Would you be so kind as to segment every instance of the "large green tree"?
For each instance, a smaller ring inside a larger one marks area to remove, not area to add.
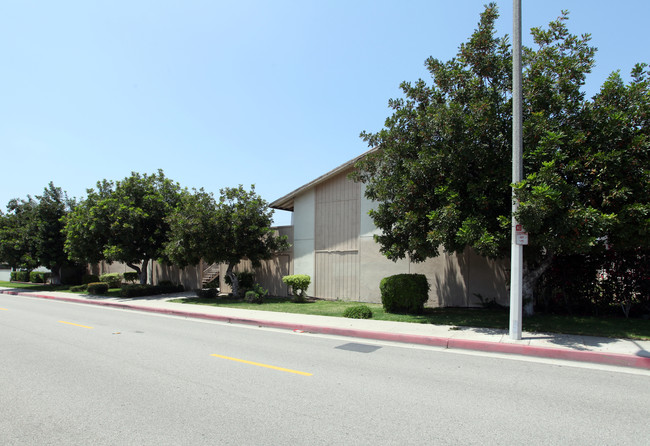
[[[156,259],[165,260],[164,247],[168,239],[169,224],[167,218],[179,202],[181,194],[180,185],[165,177],[160,169],[156,174],[149,175],[132,172],[131,176],[115,183],[105,180],[97,183],[97,190],[89,189],[85,200],[79,203],[67,218],[65,228],[66,237],[65,248],[71,258],[82,262],[95,263],[101,260],[122,262],[140,274],[140,283],[146,283],[148,267],[151,261]]]
[[[376,238],[384,255],[394,260],[407,256],[416,262],[439,255],[440,251],[459,252],[469,247],[486,257],[506,257],[510,247],[512,114],[511,50],[507,37],[495,37],[496,4],[489,4],[481,15],[478,27],[467,42],[461,45],[456,57],[444,63],[431,57],[425,62],[433,81],[401,84],[405,98],[389,101],[393,113],[378,133],[362,133],[362,137],[376,150],[357,164],[356,179],[366,184],[366,196],[378,204],[370,215],[383,233]],[[523,49],[524,130],[524,181],[516,186],[516,195],[521,204],[517,217],[530,233],[530,243],[525,250],[524,298],[531,302],[534,283],[556,254],[590,251],[621,237],[633,245],[635,239],[616,229],[615,221],[623,221],[647,232],[648,143],[647,134],[647,81],[643,65],[636,68],[633,84],[626,86],[614,75],[593,101],[586,100],[582,87],[594,63],[595,48],[589,45],[590,35],[575,36],[566,29],[567,12],[547,27],[530,30],[536,47]],[[616,213],[610,203],[626,201],[625,217]],[[636,176],[620,177],[627,164],[635,166]]]
[[[34,198],[28,196],[26,200],[12,199],[8,205],[8,213],[2,216],[0,226],[0,257],[11,266],[30,269],[40,266],[48,267],[52,272],[52,279],[54,283],[60,282],[62,268],[71,264],[64,250],[63,220],[70,211],[72,203],[63,191],[51,182],[41,195]]]
[[[171,228],[170,237],[166,250],[167,255],[173,263],[181,266],[198,264],[202,259],[208,263],[225,263],[227,267],[226,275],[230,278],[234,296],[239,293],[239,283],[233,268],[243,259],[249,259],[255,267],[261,260],[268,259],[275,253],[289,248],[285,235],[279,238],[271,227],[273,210],[269,208],[268,203],[256,193],[253,185],[248,192],[241,185],[237,188],[222,188],[218,202],[212,194],[201,190],[183,194],[181,202],[175,212],[168,219]]]
[[[34,209],[37,203],[30,197],[26,200],[12,199],[7,205],[7,213],[0,213],[0,261],[7,264],[13,268],[22,268],[30,270],[38,266],[38,262],[36,258],[36,253],[34,248],[35,244],[32,231],[34,218]]]
[[[39,264],[51,270],[53,283],[58,283],[62,280],[62,268],[73,265],[64,249],[65,235],[63,231],[65,218],[69,213],[73,204],[62,189],[55,187],[51,181],[46,189],[45,187],[43,194],[37,197],[37,204],[34,210],[35,214],[33,230],[35,254]]]

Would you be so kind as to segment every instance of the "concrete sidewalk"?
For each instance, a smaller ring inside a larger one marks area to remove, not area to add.
[[[35,292],[22,289],[0,288],[0,294],[16,295],[51,299],[77,303],[90,304],[187,317],[300,331],[390,341],[420,344],[453,349],[464,349],[598,363],[611,365],[650,369],[650,341],[558,334],[522,333],[522,340],[514,341],[509,339],[507,330],[446,326],[345,318],[239,309],[177,303],[168,301],[176,298],[194,296],[193,292],[138,298],[118,298],[56,292]]]

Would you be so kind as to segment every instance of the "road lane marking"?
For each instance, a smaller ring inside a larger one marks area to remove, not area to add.
[[[313,376],[313,374],[294,370],[260,363],[250,361],[237,358],[230,357],[216,354],[212,354],[211,356],[229,360],[243,363],[257,366],[272,369],[301,375],[306,376]]]
[[[94,327],[87,326],[74,323],[63,321],[57,321],[60,323],[71,325],[84,328],[93,329]]]
[[[10,311],[8,309],[4,308],[0,308],[0,310],[5,311]]]

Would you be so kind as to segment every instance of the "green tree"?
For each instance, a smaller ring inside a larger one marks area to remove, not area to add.
[[[180,185],[165,177],[160,169],[157,174],[147,175],[133,172],[131,176],[115,183],[105,180],[97,183],[97,190],[89,189],[87,198],[77,205],[67,219],[65,229],[66,237],[65,248],[71,258],[82,262],[95,263],[101,260],[123,262],[139,274],[141,283],[146,283],[149,263],[153,260],[167,260],[164,256],[164,247],[167,242],[169,227],[166,219],[179,202],[181,194]]]
[[[288,249],[288,244],[285,236],[280,237],[275,235],[271,227],[273,210],[268,207],[268,203],[256,193],[253,185],[248,192],[241,185],[237,188],[222,188],[218,202],[212,194],[201,190],[183,194],[180,205],[168,219],[172,232],[165,253],[175,264],[182,266],[198,264],[202,259],[209,263],[227,263],[226,274],[230,279],[234,296],[239,294],[239,284],[237,276],[234,272],[234,267],[244,258],[249,259],[254,266],[258,266],[261,260],[268,259],[276,252]]]
[[[12,199],[7,205],[7,213],[0,213],[0,261],[7,264],[13,268],[21,268],[30,270],[38,266],[38,262],[36,258],[34,235],[32,230],[34,226],[34,209],[37,203],[29,196],[27,200]]]
[[[36,197],[38,201],[35,210],[34,228],[35,254],[39,264],[51,270],[53,283],[60,283],[62,276],[62,268],[73,265],[64,249],[65,235],[63,231],[65,218],[70,211],[73,204],[62,190],[50,182],[42,195]]]
[[[432,86],[421,81],[401,84],[406,99],[393,99],[388,103],[394,111],[378,133],[361,133],[374,151],[358,163],[355,178],[366,184],[366,196],[378,204],[370,215],[382,233],[376,237],[382,252],[393,261],[407,256],[416,262],[437,256],[440,251],[460,252],[469,247],[482,255],[494,258],[506,257],[510,244],[512,103],[511,94],[511,50],[507,37],[495,38],[496,4],[486,6],[476,30],[467,42],[461,45],[456,57],[445,63],[429,57],[426,64],[433,80]],[[599,159],[605,164],[617,156],[610,151],[607,157],[594,157],[594,140],[606,145],[609,138],[602,121],[609,119],[613,99],[604,100],[615,85],[604,86],[604,92],[592,101],[585,100],[583,84],[594,63],[595,48],[589,45],[590,35],[576,36],[568,33],[565,13],[546,28],[533,28],[531,32],[536,48],[524,48],[524,181],[517,185],[516,194],[521,204],[517,218],[530,233],[530,244],[525,250],[524,300],[531,301],[535,282],[548,266],[554,254],[585,252],[615,239],[612,211],[600,201],[587,199],[600,186],[585,173],[599,174],[585,167]],[[622,144],[619,162],[635,160],[645,175],[637,175],[634,191],[640,190],[640,181],[644,181],[647,192],[647,136],[647,113],[647,89],[641,93],[642,68],[637,68],[638,80],[630,86],[616,85],[630,93],[626,128],[635,129]],[[637,215],[647,215],[647,206],[638,201],[648,200],[628,194],[615,182],[620,173],[613,172],[608,194],[625,195]],[[614,122],[609,122],[609,132],[624,132]],[[631,140],[645,148],[637,150]]]
[[[13,267],[32,269],[40,265],[50,269],[54,283],[59,283],[61,278],[61,268],[71,265],[64,250],[63,220],[70,210],[72,203],[61,189],[56,187],[51,181],[41,195],[34,198],[28,196],[26,200],[12,199],[8,205],[8,213],[2,216],[0,227],[1,238],[0,245],[0,256]]]

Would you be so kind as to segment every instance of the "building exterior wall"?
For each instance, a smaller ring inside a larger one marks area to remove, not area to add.
[[[315,187],[315,273],[312,277],[314,297],[356,300],[360,300],[360,259],[359,255],[360,211],[360,185],[347,179],[347,173],[344,172]]]
[[[307,274],[313,279],[315,276],[315,255],[314,251],[315,247],[315,192],[313,189],[296,198],[295,203],[293,219],[294,224],[293,245],[293,269],[292,274]],[[307,295],[313,295],[314,286],[312,282],[307,291]]]
[[[200,266],[190,266],[183,268],[179,268],[173,265],[167,265],[155,262],[153,264],[153,283],[157,284],[163,281],[170,281],[176,284],[182,284],[185,290],[193,290],[202,287],[201,280],[202,270]]]
[[[3,281],[10,281],[11,273],[11,268],[0,268],[0,280]]]
[[[287,285],[282,282],[282,277],[293,273],[292,269],[293,249],[290,249],[286,252],[278,253],[268,260],[263,260],[259,266],[253,267],[252,262],[247,259],[242,259],[234,268],[235,272],[249,271],[254,273],[255,281],[268,291],[270,296],[287,296],[289,292]],[[219,264],[220,276],[220,289],[222,293],[229,293],[232,291],[230,286],[225,281],[227,268],[227,264]],[[276,231],[276,235],[287,236],[288,240],[291,245],[294,235],[294,226],[282,226],[274,228]]]
[[[409,261],[404,259],[394,262],[386,258],[379,250],[379,245],[374,241],[374,236],[382,233],[374,224],[373,220],[368,214],[370,210],[376,207],[376,204],[364,197],[365,185],[361,184],[359,192],[360,196],[360,236],[359,240],[360,252],[360,301],[375,303],[381,303],[381,296],[379,286],[381,279],[391,275],[409,273]]]
[[[409,267],[409,273],[418,274],[424,274],[427,278],[430,286],[428,306],[432,307],[447,306],[468,306],[468,288],[467,284],[468,272],[468,265],[466,259],[466,253],[458,254],[449,254],[442,252],[436,257],[428,259],[420,263],[410,262]]]
[[[462,253],[442,253],[437,257],[418,263],[404,259],[393,262],[382,255],[374,237],[380,233],[368,213],[376,204],[364,197],[364,185],[355,183],[347,178],[348,171],[335,175],[294,198],[294,220],[296,235],[294,242],[294,273],[309,274],[312,278],[312,286],[307,294],[315,297],[381,303],[380,280],[390,275],[406,273],[420,273],[426,276],[431,287],[427,306],[480,306],[480,301],[476,294],[480,294],[484,299],[493,299],[502,304],[508,303],[508,262],[503,260],[497,261],[485,259],[469,249]]]
[[[400,260],[393,262],[380,253],[378,244],[374,241],[373,237],[368,235],[360,237],[360,274],[359,278],[360,282],[360,294],[358,300],[364,302],[381,303],[381,296],[379,287],[381,279],[391,275],[409,273],[409,262],[406,260]]]
[[[154,261],[149,264],[147,282],[157,284],[162,281],[168,280],[176,284],[182,284],[187,291],[201,287],[201,270],[200,266],[189,266],[185,268],[179,268],[173,265],[167,265]],[[99,276],[103,274],[133,272],[135,271],[122,262],[116,262],[110,263],[103,261],[95,265],[89,265],[90,272]]]
[[[494,299],[498,303],[505,306],[509,306],[510,302],[510,293],[509,289],[510,277],[510,264],[509,259],[492,260],[481,256],[470,250],[468,258],[469,262],[468,293],[469,306],[474,306],[480,304],[477,294],[479,294],[485,299],[490,300]]]

